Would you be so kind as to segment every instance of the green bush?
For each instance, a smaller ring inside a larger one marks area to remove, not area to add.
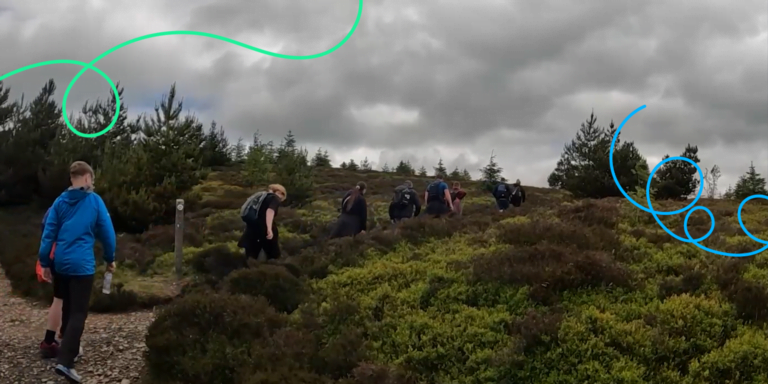
[[[306,293],[302,282],[285,268],[279,265],[260,264],[257,267],[235,271],[228,275],[222,284],[224,291],[233,294],[242,294],[254,296],[263,296],[279,312],[291,313],[301,304]]]
[[[250,353],[251,345],[255,342],[267,339],[286,324],[286,319],[271,308],[265,299],[240,296],[210,294],[205,296],[193,295],[182,298],[162,309],[148,330],[146,338],[147,351],[146,360],[150,376],[159,382],[174,382],[220,384],[232,383],[243,378],[242,371],[254,363]]]

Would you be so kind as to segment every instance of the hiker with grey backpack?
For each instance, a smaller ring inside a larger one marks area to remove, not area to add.
[[[409,219],[418,216],[421,211],[421,203],[411,181],[406,180],[403,184],[395,188],[393,198],[389,206],[389,215],[390,221],[394,224],[402,220]]]
[[[241,208],[241,219],[245,222],[246,227],[238,243],[238,247],[245,249],[245,266],[250,258],[257,259],[263,250],[268,260],[278,259],[281,255],[278,239],[278,232],[275,220],[280,204],[286,199],[287,195],[285,188],[278,184],[271,184],[266,191],[260,191],[248,198]]]

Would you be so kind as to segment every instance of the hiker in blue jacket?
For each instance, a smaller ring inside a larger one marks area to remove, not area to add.
[[[80,349],[80,342],[88,312],[91,293],[93,287],[96,263],[93,251],[96,236],[102,245],[107,272],[115,270],[114,257],[116,245],[116,237],[109,213],[101,197],[93,191],[94,172],[86,162],[76,161],[70,167],[70,178],[72,186],[65,191],[55,200],[46,219],[38,255],[45,280],[56,280],[63,293],[61,333],[63,337],[57,358],[56,373],[65,377],[70,383],[81,383],[81,378],[74,368],[74,361]],[[54,253],[55,264],[49,257],[54,242],[56,246]]]

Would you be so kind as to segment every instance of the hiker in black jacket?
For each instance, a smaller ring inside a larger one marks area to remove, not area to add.
[[[499,209],[499,212],[502,212],[509,208],[510,204],[510,196],[512,190],[508,184],[504,182],[499,182],[493,191],[493,195],[496,201],[497,208]]]
[[[511,205],[515,207],[520,207],[521,203],[525,203],[526,197],[525,191],[522,187],[518,178],[511,187],[510,200]]]
[[[389,206],[389,216],[392,223],[398,222],[404,219],[409,219],[418,216],[421,211],[421,204],[419,200],[418,195],[413,188],[413,183],[408,180],[396,188],[394,194],[392,201]]]
[[[266,191],[256,193],[247,200],[241,209],[241,217],[247,225],[237,245],[245,250],[245,266],[250,258],[257,259],[263,250],[268,260],[277,259],[281,256],[279,245],[277,226],[275,220],[280,204],[286,199],[287,195],[285,188],[278,184],[271,184]]]
[[[367,186],[363,181],[357,183],[356,187],[345,194],[341,204],[340,215],[332,232],[330,237],[331,239],[341,237],[354,236],[358,234],[364,234],[367,229],[367,204],[364,196]]]

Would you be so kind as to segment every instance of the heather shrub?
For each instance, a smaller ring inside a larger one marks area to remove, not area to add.
[[[285,268],[278,265],[261,264],[253,268],[243,269],[235,271],[228,275],[222,283],[222,289],[231,294],[243,294],[256,297],[263,296],[278,312],[290,313],[294,311],[304,299],[306,292],[302,282]]]
[[[192,295],[182,298],[162,309],[148,330],[146,338],[147,352],[146,356],[147,368],[151,377],[160,382],[176,382],[222,384],[236,382],[242,375],[242,370],[254,363],[250,353],[251,344],[267,339],[286,324],[285,317],[275,312],[264,298],[254,298],[242,295],[237,296],[213,294],[204,296]]]

